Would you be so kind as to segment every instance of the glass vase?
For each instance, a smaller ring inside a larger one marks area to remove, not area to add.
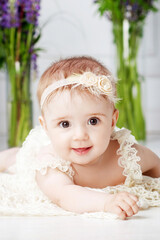
[[[116,46],[117,58],[117,76],[118,80],[117,87],[117,96],[121,99],[116,106],[119,110],[119,117],[117,125],[119,127],[124,127],[130,130],[137,140],[144,140],[146,137],[145,121],[143,113],[142,105],[141,92],[141,82],[142,78],[138,72],[137,59],[140,42],[142,36],[143,26],[143,22],[130,22],[126,19],[124,20],[113,24],[113,28],[114,40]]]
[[[21,146],[32,127],[32,102],[30,92],[30,64],[25,64],[25,67],[23,67],[23,63],[19,62],[15,62],[10,65],[7,65],[7,85],[8,85],[7,89],[8,115],[8,146],[10,147]]]

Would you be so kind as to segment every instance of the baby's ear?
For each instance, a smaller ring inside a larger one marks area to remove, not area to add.
[[[119,112],[116,108],[113,113],[112,120],[112,129],[114,129],[118,120],[119,114]]]
[[[44,118],[41,116],[39,116],[39,120],[40,124],[43,128],[45,131],[46,129],[46,124]]]

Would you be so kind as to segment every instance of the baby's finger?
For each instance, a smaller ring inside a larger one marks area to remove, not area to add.
[[[137,201],[134,200],[137,198],[133,198],[130,196],[131,197],[127,197],[125,200],[125,201],[131,208],[133,212],[133,214],[136,214],[139,210],[139,208],[137,204]]]
[[[138,201],[138,197],[137,196],[133,194],[129,194],[129,195],[136,203]]]
[[[117,215],[118,215],[119,218],[123,220],[127,219],[125,218],[127,217],[125,212],[118,206],[114,206],[111,210],[110,212],[115,213]]]
[[[134,215],[134,209],[133,211],[132,206],[125,201],[124,200],[120,202],[119,205],[122,210],[126,213],[127,217],[130,217]]]

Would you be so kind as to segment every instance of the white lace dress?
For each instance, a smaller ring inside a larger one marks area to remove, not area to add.
[[[39,188],[35,180],[36,170],[40,171],[42,175],[46,173],[48,167],[54,169],[56,168],[65,173],[70,177],[73,178],[74,172],[69,162],[59,158],[51,158],[46,161],[46,159],[38,159],[37,156],[42,146],[48,145],[50,141],[42,128],[39,126],[31,131],[19,152],[18,151],[16,164],[12,167],[15,171],[15,174],[3,173],[0,174],[0,215],[37,215],[41,216],[66,215],[78,215],[75,213],[66,211],[52,203],[43,193]],[[124,129],[115,129],[112,135],[113,140],[117,139],[120,145],[120,147],[117,152],[120,156],[117,164],[124,168],[123,174],[126,178],[125,183],[122,185],[107,187],[103,189],[91,189],[94,191],[100,191],[110,193],[115,193],[121,191],[127,191],[136,194],[139,198],[139,204],[141,208],[147,208],[150,206],[160,206],[160,178],[154,178],[143,176],[138,162],[140,159],[136,154],[136,149],[133,148],[133,144],[136,142],[134,137],[131,135],[129,130],[122,128]],[[81,214],[84,216],[102,218],[116,218],[116,215],[103,212],[98,212],[94,213],[89,213]]]

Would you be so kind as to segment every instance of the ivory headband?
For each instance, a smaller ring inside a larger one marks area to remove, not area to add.
[[[57,81],[47,87],[44,91],[41,97],[40,107],[42,108],[44,103],[50,94],[55,90],[61,87],[74,84],[75,85],[74,87],[81,85],[88,88],[90,91],[91,92],[96,95],[102,94],[107,95],[110,101],[114,103],[118,100],[117,99],[114,95],[113,89],[112,86],[112,82],[111,82],[113,77],[109,75],[107,76],[104,75],[98,76],[91,72],[85,72],[82,74],[76,74],[72,75],[69,77],[68,78]]]

